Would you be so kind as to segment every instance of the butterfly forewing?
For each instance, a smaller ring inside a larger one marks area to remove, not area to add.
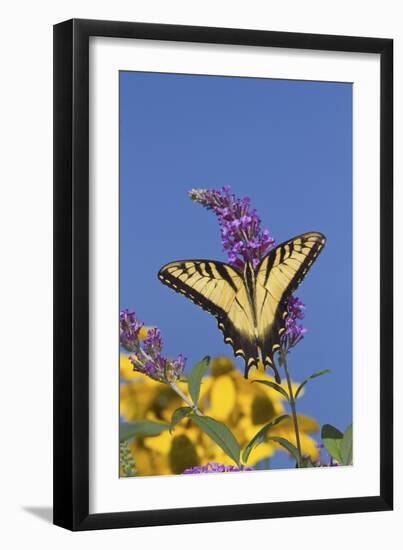
[[[284,332],[287,313],[287,299],[298,287],[325,244],[326,240],[323,234],[316,232],[309,232],[294,238],[278,246],[267,255],[256,268],[255,273],[256,281],[255,304],[258,334],[258,341],[264,362],[273,367],[273,355],[280,347],[281,336]]]
[[[259,355],[254,330],[253,312],[245,285],[241,274],[226,263],[204,260],[187,260],[171,262],[160,269],[158,276],[163,283],[192,300],[195,304],[214,315],[217,319],[218,326],[223,333],[225,342],[231,345],[235,355],[244,357],[246,372],[253,365],[257,365]]]

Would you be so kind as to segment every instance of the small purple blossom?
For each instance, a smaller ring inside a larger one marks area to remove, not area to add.
[[[137,320],[134,312],[131,312],[127,309],[120,311],[120,344],[124,347],[129,351],[135,351],[138,342],[139,330],[143,327],[143,323],[141,323]]]
[[[142,341],[139,337],[140,329],[145,325],[136,318],[136,314],[126,309],[120,312],[120,344],[127,350],[133,354],[129,356],[134,371],[139,372],[153,379],[161,382],[170,383],[174,382],[182,377],[186,362],[186,358],[180,354],[176,359],[168,359],[162,355],[162,348],[163,346],[160,332],[158,328],[154,328],[148,329],[147,335]]]
[[[305,315],[304,310],[305,310],[305,306],[299,298],[292,295],[288,298],[287,309],[288,316],[287,314],[285,325],[285,331],[282,336],[281,341],[283,349],[287,351],[293,347],[299,342],[300,342],[307,331],[306,329],[299,321],[303,320]]]
[[[179,354],[177,358],[173,360],[172,361],[172,365],[175,371],[183,373],[186,363],[186,358],[181,354]]]
[[[202,474],[230,472],[252,471],[254,468],[244,466],[242,469],[232,465],[227,465],[216,463],[208,463],[203,466],[198,466],[191,468],[186,469],[182,474]]]
[[[245,263],[249,261],[255,268],[263,256],[273,248],[274,240],[267,230],[262,231],[260,227],[261,221],[255,209],[251,209],[250,199],[246,197],[237,199],[228,186],[217,190],[194,189],[189,192],[190,199],[199,203],[216,214],[220,225],[222,245],[228,256],[230,264],[243,271]]]
[[[261,222],[255,209],[251,209],[249,197],[237,198],[230,191],[228,186],[221,189],[194,189],[189,192],[190,199],[199,203],[216,214],[220,225],[222,246],[228,256],[229,264],[242,271],[247,261],[251,262],[254,268],[258,265],[265,255],[275,247],[275,240],[267,229],[262,230],[260,226]],[[292,295],[288,298],[287,309],[287,315],[285,325],[285,330],[281,338],[281,345],[285,353],[303,339],[303,335],[307,332],[300,322],[304,317],[305,306],[299,298]]]
[[[160,331],[157,327],[149,329],[146,337],[143,342],[144,349],[147,354],[156,354],[161,352],[162,347],[162,343]]]

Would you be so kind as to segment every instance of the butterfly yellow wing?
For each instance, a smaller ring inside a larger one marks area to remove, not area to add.
[[[223,333],[225,342],[231,345],[236,356],[242,356],[245,361],[245,372],[252,366],[257,366],[259,356],[255,334],[252,308],[248,296],[241,274],[229,265],[221,262],[205,260],[185,260],[172,262],[162,267],[157,275],[161,282],[190,299],[196,304],[216,317],[218,326]]]
[[[255,296],[255,305],[258,334],[258,342],[264,364],[274,368],[273,354],[280,349],[280,340],[285,328],[285,322],[287,315],[287,299],[297,288],[302,281],[325,244],[326,240],[323,234],[316,232],[309,232],[294,238],[278,246],[267,255],[255,269],[255,279],[256,283]]]

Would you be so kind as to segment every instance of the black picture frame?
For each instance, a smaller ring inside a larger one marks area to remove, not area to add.
[[[54,524],[72,530],[83,530],[210,522],[390,510],[393,506],[393,207],[393,39],[320,35],[235,29],[73,19],[54,26]],[[381,58],[380,190],[381,198],[381,297],[380,332],[381,343],[380,396],[381,429],[380,434],[380,492],[376,495],[363,497],[218,506],[93,514],[89,512],[89,224],[89,41],[91,36],[223,44],[351,52],[378,53]]]

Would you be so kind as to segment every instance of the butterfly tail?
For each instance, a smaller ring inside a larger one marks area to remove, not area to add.
[[[252,367],[258,368],[258,359],[254,357],[245,358],[247,357],[244,358],[245,362],[244,378],[247,379],[248,379],[249,372]]]
[[[264,363],[266,368],[266,366],[267,366],[271,368],[273,370],[275,381],[277,384],[281,384],[281,378],[278,371],[276,366],[274,360],[271,358],[266,357]]]
[[[265,369],[268,365],[273,371],[274,377],[277,384],[281,384],[281,379],[279,373],[272,357],[266,356],[264,360]],[[258,369],[258,365],[259,359],[253,357],[245,358],[244,356],[245,364],[244,378],[248,380],[248,375],[251,368],[254,367]]]

